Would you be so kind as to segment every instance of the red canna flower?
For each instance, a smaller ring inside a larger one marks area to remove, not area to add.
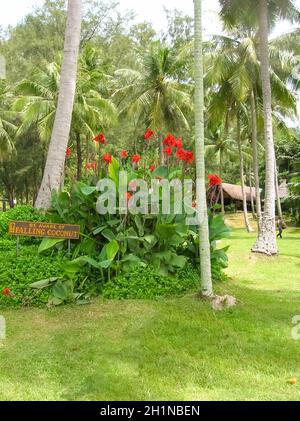
[[[162,143],[164,144],[162,145],[169,146],[174,146],[174,145],[176,138],[170,133],[168,133],[166,137],[164,139]]]
[[[164,154],[167,154],[165,155],[170,156],[172,153],[172,148],[169,146],[167,147],[163,150]]]
[[[144,139],[150,139],[153,135],[154,134],[152,130],[150,129],[148,129],[144,134]]]
[[[182,148],[183,144],[182,139],[180,138],[176,139],[175,140],[173,146],[176,148]]]
[[[112,163],[112,156],[108,153],[106,153],[106,155],[105,153],[101,159],[108,164]]]
[[[104,144],[106,141],[106,139],[103,133],[100,133],[96,136],[95,136],[93,140],[98,143],[100,144]]]
[[[123,158],[127,158],[128,154],[129,153],[125,150],[122,150],[120,154],[120,157]]]
[[[93,161],[91,165],[92,165],[92,169],[95,170],[97,169],[97,162],[95,161]]]
[[[154,165],[151,165],[150,164],[149,169],[152,173],[155,169],[155,166]]]
[[[141,158],[140,155],[133,155],[131,159],[133,163],[137,163],[136,164],[140,162]]]
[[[69,146],[66,150],[66,158],[70,158],[70,157],[72,153],[71,147],[70,149]]]
[[[92,163],[86,163],[86,167],[84,167],[88,170],[92,170]]]
[[[176,152],[175,154],[178,159],[182,161],[185,161],[186,157],[186,152],[183,148],[179,148]]]
[[[194,160],[194,156],[193,152],[186,152],[185,155],[185,160],[188,164],[192,164]]]
[[[222,181],[218,175],[216,174],[210,174],[208,175],[209,181],[209,186],[219,186],[222,182]]]
[[[128,192],[127,192],[125,194],[127,202],[134,196],[130,193]]]
[[[6,296],[10,295],[10,288],[6,288],[2,291],[2,295],[4,296]]]

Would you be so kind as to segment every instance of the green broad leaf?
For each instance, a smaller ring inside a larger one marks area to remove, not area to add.
[[[152,173],[154,177],[156,177],[167,178],[168,176],[168,171],[169,173],[168,167],[165,166],[161,166],[157,168],[152,172],[154,173]]]
[[[63,302],[63,300],[59,299],[59,298],[52,295],[52,296],[49,297],[48,303],[48,307],[54,306],[58,306],[62,304]]]
[[[108,241],[112,241],[116,239],[116,237],[114,233],[109,229],[104,229],[106,230],[103,230],[101,234],[102,234],[102,236],[106,238]]]
[[[48,279],[42,280],[32,283],[29,285],[31,288],[42,289],[46,288],[50,286],[58,280],[60,278],[55,277],[54,278],[50,278]]]
[[[108,172],[109,176],[115,183],[118,188],[119,184],[119,174],[120,166],[118,162],[115,158],[112,158],[112,163],[109,164],[108,168]]]
[[[100,267],[106,269],[110,267],[113,262],[113,260],[104,260],[99,263]]]
[[[81,187],[80,186],[80,191],[86,196],[88,196],[92,194],[96,191],[97,191],[97,187],[95,186],[89,186],[85,185]]]
[[[173,266],[177,267],[181,269],[185,266],[187,262],[187,258],[184,256],[179,256],[175,254],[172,257],[170,264]]]
[[[114,259],[117,254],[119,250],[119,245],[117,241],[115,240],[112,241],[106,245],[106,254],[108,259],[110,260],[114,260]]]
[[[99,269],[99,263],[95,260],[91,258],[88,256],[80,256],[80,257],[76,259],[71,261],[69,264],[72,266],[77,266],[81,267],[87,264],[91,265],[91,266]]]
[[[106,227],[107,226],[101,226],[97,228],[92,231],[93,234],[96,235],[102,232]]]
[[[70,296],[71,291],[69,285],[66,284],[66,282],[58,281],[57,282],[53,287],[52,292],[53,296],[63,301],[66,301]]]
[[[44,238],[39,246],[38,251],[38,253],[41,253],[54,247],[59,243],[61,243],[65,241],[65,239],[46,238],[45,238]]]

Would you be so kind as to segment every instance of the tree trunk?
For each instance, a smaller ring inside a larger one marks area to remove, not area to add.
[[[8,193],[8,199],[10,208],[14,208],[15,207],[14,196],[14,190],[12,189],[13,190],[9,190]]]
[[[35,205],[38,208],[46,210],[50,207],[52,190],[58,190],[62,187],[64,179],[64,174],[65,158],[68,142],[71,124],[74,99],[76,87],[77,64],[81,30],[81,18],[82,0],[68,0],[68,10],[65,37],[64,54],[61,71],[60,86],[57,107],[53,129],[42,182]]]
[[[87,164],[90,163],[90,141],[88,136],[86,139],[86,164]],[[86,165],[85,169],[85,173],[87,177],[89,171],[88,170],[87,165]]]
[[[259,176],[258,161],[257,135],[257,122],[256,103],[254,91],[251,91],[251,112],[252,134],[252,139],[251,144],[252,148],[253,166],[254,179],[255,189],[255,199],[256,207],[257,223],[258,233],[260,232],[260,228],[262,215],[261,210],[260,184]]]
[[[281,201],[279,193],[278,173],[278,172],[276,164],[276,159],[275,161],[275,185],[276,197],[277,207],[278,217],[282,220],[283,220],[283,216],[281,204]]]
[[[254,202],[253,191],[252,183],[252,179],[251,166],[249,166],[249,182],[250,192],[251,208],[252,216],[255,221],[256,218]]]
[[[271,95],[271,89],[269,69],[270,70],[268,44],[268,4],[267,0],[259,0],[259,23],[260,45],[261,78],[262,80],[264,116],[265,140],[265,164],[266,168],[265,189],[265,195],[264,212],[262,217],[261,228],[256,242],[252,249],[253,252],[262,253],[268,255],[273,255],[278,253],[276,241],[275,212],[275,159],[272,120]]]
[[[211,270],[210,249],[209,232],[206,197],[205,172],[205,165],[204,126],[204,98],[203,75],[203,63],[202,40],[202,0],[194,0],[195,30],[195,149],[196,159],[197,189],[196,193],[197,201],[197,210],[199,221],[200,254],[201,276],[201,293],[203,297],[213,297],[213,292]]]
[[[77,179],[78,181],[81,180],[82,176],[82,157],[81,140],[80,133],[76,133],[76,144],[77,162]]]
[[[221,208],[221,212],[224,213],[225,213],[224,197],[224,193],[222,183],[220,186],[220,194]],[[223,173],[223,154],[222,150],[220,150],[220,154],[219,171],[219,175],[222,181]]]
[[[244,219],[245,225],[247,232],[251,232],[253,231],[250,224],[248,216],[246,195],[244,181],[244,162],[241,144],[240,128],[240,124],[238,116],[237,118],[237,141],[239,154],[240,168],[240,178],[242,195]]]

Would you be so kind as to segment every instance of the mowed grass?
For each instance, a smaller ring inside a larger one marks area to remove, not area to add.
[[[234,228],[231,239],[223,243],[231,245],[230,252],[229,281],[217,286],[218,293],[229,293],[236,296],[238,303],[236,307],[220,312],[214,312],[207,303],[198,300],[195,292],[181,298],[153,301],[104,301],[99,299],[87,306],[69,306],[50,310],[44,309],[6,309],[2,311],[7,323],[7,339],[0,345],[0,399],[5,400],[300,400],[300,342],[291,338],[292,317],[300,312],[300,230],[294,228],[284,231],[284,239],[279,241],[280,256],[269,258],[253,255],[249,251],[256,234],[247,234],[243,228]],[[238,227],[241,221],[236,216],[229,218],[230,223]],[[297,377],[298,383],[290,386],[287,381],[292,377]]]

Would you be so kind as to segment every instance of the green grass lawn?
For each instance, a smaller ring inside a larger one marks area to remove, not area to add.
[[[300,400],[300,342],[291,339],[292,317],[300,312],[300,229],[284,230],[284,239],[279,241],[280,256],[269,258],[250,254],[249,250],[255,238],[255,234],[247,234],[242,228],[235,228],[230,240],[225,241],[230,245],[230,265],[227,272],[231,280],[217,287],[218,293],[230,293],[238,298],[238,306],[221,312],[213,312],[207,303],[199,301],[193,293],[181,298],[152,301],[104,301],[99,299],[87,306],[69,306],[52,309],[6,309],[0,312],[7,318],[7,339],[0,344],[0,400]],[[299,384],[291,385],[286,382],[291,377],[298,377]]]

